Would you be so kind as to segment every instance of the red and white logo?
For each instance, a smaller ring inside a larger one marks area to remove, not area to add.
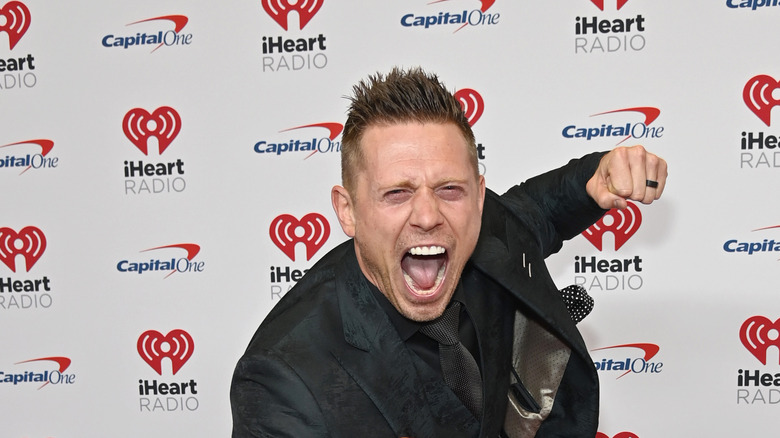
[[[139,252],[144,252],[163,249],[181,249],[187,252],[186,261],[185,265],[189,267],[201,249],[200,245],[192,243],[181,243],[177,244],[173,244],[155,247],[146,249]],[[177,265],[172,267],[170,271],[164,278],[168,278],[179,270],[178,267],[179,262]]]
[[[293,261],[295,261],[295,247],[297,243],[301,243],[305,244],[307,261],[311,259],[318,250],[322,247],[329,237],[330,231],[330,227],[326,218],[320,214],[316,213],[309,213],[298,220],[294,216],[287,214],[283,214],[275,218],[270,225],[270,235],[271,239],[276,245],[283,252]]]
[[[762,121],[768,126],[770,126],[772,109],[780,103],[780,98],[776,97],[775,90],[780,89],[780,82],[767,75],[757,75],[748,81],[743,90],[743,99],[748,108]]]
[[[770,346],[774,346],[780,349],[780,318],[773,322],[769,319],[763,316],[753,316],[745,321],[741,326],[739,335],[741,341],[747,350],[752,354],[764,365],[766,365],[767,359],[767,351]]]
[[[33,226],[27,226],[18,232],[6,227],[0,228],[0,260],[14,272],[16,272],[16,257],[22,255],[24,259],[26,267],[26,271],[29,272],[33,265],[39,260],[46,248],[46,238],[42,231],[38,228]]]
[[[154,137],[157,139],[160,155],[165,151],[178,134],[181,128],[181,119],[177,111],[167,105],[154,110],[151,114],[142,108],[135,108],[129,111],[125,116],[122,124],[124,133],[127,137],[144,155],[148,155],[148,142],[149,138]]]
[[[0,17],[4,18],[3,22],[0,26],[0,33],[5,32],[8,36],[10,49],[12,50],[29,28],[31,20],[31,15],[29,9],[22,2],[16,1],[10,1],[0,8]]]
[[[295,11],[298,16],[301,31],[320,9],[324,0],[262,0],[261,3],[264,9],[271,18],[275,21],[286,31],[288,30],[288,20],[290,12]]]
[[[641,210],[632,202],[627,202],[627,208],[622,210],[616,209],[611,209],[598,221],[581,234],[596,247],[599,251],[603,251],[603,235],[608,232],[613,234],[615,245],[615,251],[619,250],[636,232],[641,224],[642,220]]]
[[[639,438],[639,436],[631,432],[624,431],[618,433],[612,437],[611,438]],[[596,438],[609,438],[611,437],[610,436],[604,433],[598,432],[595,437]]]
[[[595,5],[602,11],[604,11],[605,4],[605,0],[591,0],[591,2]],[[629,1],[627,0],[616,0],[616,6],[617,10],[619,10]],[[615,438],[623,438],[625,437],[620,437],[616,436]]]
[[[629,374],[656,374],[661,372],[663,367],[663,362],[650,362],[659,352],[660,348],[657,344],[645,343],[634,343],[628,344],[617,345],[595,349],[590,351],[600,351],[611,350],[612,357],[605,357],[600,360],[594,359],[594,364],[597,370],[601,372],[623,371],[616,379],[619,379]],[[640,357],[633,354],[624,355],[627,349],[630,351],[638,350],[643,353]]]
[[[184,28],[188,22],[188,17],[181,15],[169,15],[165,16],[162,16],[140,20],[133,22],[128,24],[128,26],[136,24],[149,22],[160,21],[169,21],[173,23],[174,27],[174,33],[179,34]],[[165,42],[161,41],[152,51],[153,52],[162,47]]]
[[[168,358],[171,362],[172,374],[176,374],[189,359],[192,355],[194,350],[194,343],[193,339],[186,331],[179,329],[175,329],[164,335],[155,330],[149,330],[141,334],[137,342],[137,350],[142,359],[160,375],[162,375],[162,362],[164,358]]]
[[[475,90],[468,88],[464,88],[454,93],[454,96],[459,102],[469,123],[469,125],[473,127],[475,123],[479,120],[483,113],[484,109],[484,101],[481,95]]]
[[[52,140],[44,139],[34,139],[2,145],[0,145],[0,148],[13,146],[32,145],[39,147],[41,151],[40,154],[40,159],[36,159],[32,161],[27,159],[22,159],[22,166],[26,166],[20,173],[20,175],[26,172],[35,165],[38,168],[44,165],[43,158],[47,156],[50,153],[54,146],[54,142]],[[6,159],[7,163],[0,159],[0,167],[3,167],[15,164],[12,157]]]
[[[70,358],[54,356],[52,357],[45,357],[16,362],[15,365],[38,362],[53,362],[57,364],[56,372],[59,373],[58,380],[54,383],[73,383],[63,374],[70,366],[72,362]],[[54,376],[50,376],[49,379],[42,379],[46,381],[37,389],[39,390],[51,383]],[[14,378],[21,375],[17,374]]]

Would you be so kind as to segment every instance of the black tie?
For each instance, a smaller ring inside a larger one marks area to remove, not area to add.
[[[469,410],[474,414],[477,419],[481,419],[482,397],[482,386],[480,374],[476,361],[465,346],[460,342],[458,330],[459,326],[460,302],[454,302],[451,306],[445,310],[442,316],[421,328],[420,332],[439,342],[439,350],[440,362],[445,383],[449,386]]]

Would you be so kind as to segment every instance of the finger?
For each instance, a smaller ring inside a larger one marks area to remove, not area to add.
[[[607,166],[607,187],[610,193],[618,196],[624,198],[631,196],[634,184],[631,174],[631,165],[629,157],[629,150],[624,147],[613,149],[613,154]]]
[[[638,145],[630,148],[628,157],[630,168],[630,175],[632,183],[632,189],[630,199],[644,203],[648,195],[652,198],[653,195],[649,194],[650,191],[647,186],[648,175],[647,162],[647,158],[648,154],[642,145]]]
[[[607,177],[606,184],[607,190],[602,191],[600,196],[597,202],[599,206],[605,209],[609,209],[616,208],[621,210],[627,207],[627,202],[625,198],[615,193],[616,190],[613,185],[611,181],[611,177]]]
[[[648,181],[654,181],[656,186],[656,187],[647,186],[644,197],[640,200],[643,204],[650,204],[655,200],[659,199],[663,192],[665,185],[667,174],[666,161],[653,154],[648,153],[645,160],[646,166],[646,177]]]
[[[659,157],[658,167],[658,173],[657,180],[659,185],[656,191],[655,200],[659,199],[663,193],[666,183],[668,176],[668,169],[667,162],[663,159]]]

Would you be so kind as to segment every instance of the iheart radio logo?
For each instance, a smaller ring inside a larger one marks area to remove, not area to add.
[[[295,247],[297,243],[301,243],[305,244],[307,261],[311,259],[318,250],[322,247],[329,237],[330,231],[330,227],[328,222],[325,217],[317,213],[309,213],[298,220],[294,216],[287,214],[283,214],[275,218],[270,225],[270,235],[271,239],[276,245],[283,252],[293,261],[295,261]]]
[[[747,350],[752,354],[764,365],[766,365],[767,359],[767,351],[770,346],[774,346],[780,348],[780,318],[773,322],[769,319],[763,316],[753,316],[745,321],[741,326],[739,335],[741,341]]]
[[[0,24],[0,33],[5,32],[8,36],[10,49],[12,50],[29,28],[31,20],[31,15],[29,9],[22,3],[18,1],[10,1],[0,8],[0,17],[4,18],[4,24]]]
[[[591,0],[591,2],[595,5],[602,11],[604,11],[604,5],[605,1],[603,0]],[[617,10],[619,10],[629,1],[627,0],[616,0],[616,6]],[[622,437],[617,437],[617,436],[614,438],[624,438]]]
[[[748,81],[743,90],[743,99],[748,108],[768,126],[770,126],[772,109],[780,103],[780,99],[776,98],[774,92],[780,88],[780,82],[767,75],[757,75]]]
[[[598,221],[581,234],[587,239],[600,251],[602,251],[603,241],[603,235],[608,232],[612,233],[614,237],[616,251],[620,249],[636,232],[641,224],[642,220],[641,210],[632,202],[627,202],[627,208],[623,210],[615,209],[611,209]]]
[[[163,153],[175,138],[178,134],[181,128],[181,119],[177,111],[166,105],[155,110],[151,114],[146,110],[139,108],[131,109],[124,117],[122,125],[124,133],[127,137],[144,155],[148,155],[148,140],[151,136],[157,138],[159,149],[159,154]]]
[[[175,329],[164,335],[155,330],[149,330],[141,334],[137,342],[137,350],[142,359],[160,375],[162,375],[162,359],[166,358],[170,359],[172,368],[172,374],[176,374],[192,355],[194,350],[194,343],[193,339],[186,331],[179,329]]]
[[[623,431],[625,432],[620,432],[612,437],[613,438],[640,438],[635,433],[629,432]],[[610,438],[609,435],[599,432],[598,432],[595,437],[596,438]]]
[[[18,232],[6,227],[0,228],[0,260],[14,272],[16,272],[16,257],[21,254],[25,260],[26,270],[28,273],[32,267],[40,258],[46,248],[46,239],[44,234],[39,228],[32,226],[27,226]]]
[[[275,21],[286,31],[288,30],[288,16],[291,11],[295,11],[299,17],[300,29],[303,29],[320,9],[324,0],[262,0],[261,3],[264,9],[271,18]]]
[[[468,88],[464,88],[454,93],[454,96],[459,102],[469,123],[469,125],[473,127],[475,123],[479,120],[483,113],[484,109],[484,101],[481,95],[475,90]]]

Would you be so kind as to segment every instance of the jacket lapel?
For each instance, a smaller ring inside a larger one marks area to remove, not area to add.
[[[506,410],[507,394],[509,385],[512,345],[512,328],[514,311],[509,298],[499,285],[467,265],[462,278],[467,310],[477,332],[479,347],[485,402],[481,424],[481,437],[497,437],[501,428]]]
[[[559,295],[558,289],[553,282],[548,272],[542,256],[534,251],[529,250],[532,246],[524,243],[524,239],[530,238],[521,230],[516,230],[503,236],[496,236],[493,229],[494,236],[481,236],[479,245],[471,259],[477,268],[509,291],[520,303],[520,310],[529,317],[537,321],[562,340],[581,356],[589,360],[589,356],[583,341]]]

